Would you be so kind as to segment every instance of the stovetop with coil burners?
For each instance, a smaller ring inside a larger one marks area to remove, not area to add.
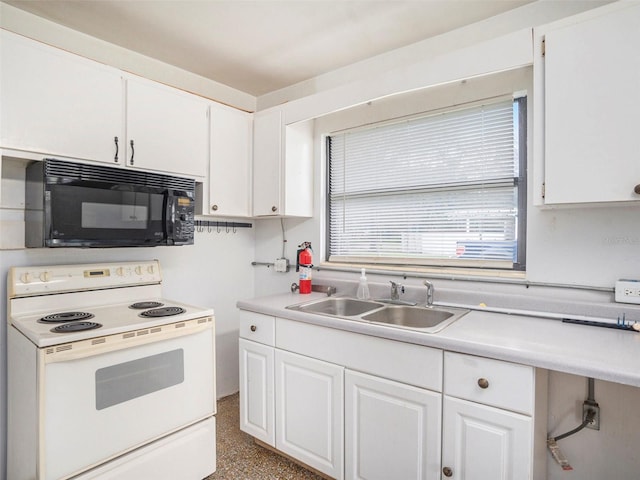
[[[146,309],[140,309],[130,308],[131,303],[86,307],[79,311],[65,311],[33,314],[12,318],[12,324],[39,347],[42,347],[135,330],[184,321],[212,315],[212,311],[164,299],[152,301],[163,306]]]
[[[159,265],[155,260],[146,262],[116,264],[13,268],[10,272],[10,289],[14,289],[9,302],[9,323],[40,348],[71,342],[197,319],[213,315],[213,310],[180,303],[161,297]]]

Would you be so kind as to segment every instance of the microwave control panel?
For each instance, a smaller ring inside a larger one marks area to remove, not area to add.
[[[172,241],[177,245],[184,244],[193,244],[194,238],[194,223],[195,211],[194,200],[188,196],[175,197],[175,204]]]

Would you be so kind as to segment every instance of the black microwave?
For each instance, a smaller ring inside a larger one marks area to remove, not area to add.
[[[182,245],[194,244],[195,180],[121,168],[64,161],[56,159],[46,159],[30,164],[26,170],[25,213],[25,246],[30,247],[116,247]]]

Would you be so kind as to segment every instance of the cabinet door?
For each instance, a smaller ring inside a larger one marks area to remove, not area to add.
[[[284,215],[281,196],[282,180],[282,152],[283,132],[281,111],[277,109],[255,113],[254,118],[253,175],[253,216]]]
[[[126,119],[127,123],[126,161],[127,165],[147,170],[154,170],[194,177],[206,177],[208,160],[208,102],[201,98],[161,84],[132,77],[127,79]]]
[[[0,31],[0,56],[2,60],[0,71],[0,93],[1,115],[0,146],[5,148],[73,158],[119,164],[124,157],[123,118],[123,82],[120,74],[117,70],[87,59],[5,31]]]
[[[394,479],[439,479],[440,473],[441,394],[364,374],[347,371],[345,377],[345,478],[352,479],[383,480]]]
[[[276,349],[276,448],[323,473],[339,480],[343,478],[343,367]]]
[[[209,210],[205,213],[231,216],[246,217],[251,215],[251,185],[252,117],[248,113],[218,105],[211,105],[210,110],[211,134],[211,148],[209,178]]]
[[[531,478],[532,452],[532,421],[530,417],[503,410],[445,396],[444,401],[442,460],[443,475],[459,480],[523,480]]]
[[[638,114],[640,103],[640,5],[626,7],[605,7],[602,14],[585,19],[545,32],[544,75],[544,107],[545,203],[554,204],[592,202],[612,202],[640,200],[634,189],[640,182],[640,120]]]
[[[267,444],[275,447],[274,412],[274,348],[246,340],[240,338],[239,342],[240,388],[240,429]]]

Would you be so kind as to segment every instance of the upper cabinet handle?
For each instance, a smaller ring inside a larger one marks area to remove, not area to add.
[[[134,145],[134,139],[130,140],[131,153],[130,164],[133,165],[134,163],[134,152],[135,154]]]
[[[118,138],[119,137],[115,136],[114,139],[116,150],[114,158],[114,162],[117,162],[118,160],[119,149]]]

